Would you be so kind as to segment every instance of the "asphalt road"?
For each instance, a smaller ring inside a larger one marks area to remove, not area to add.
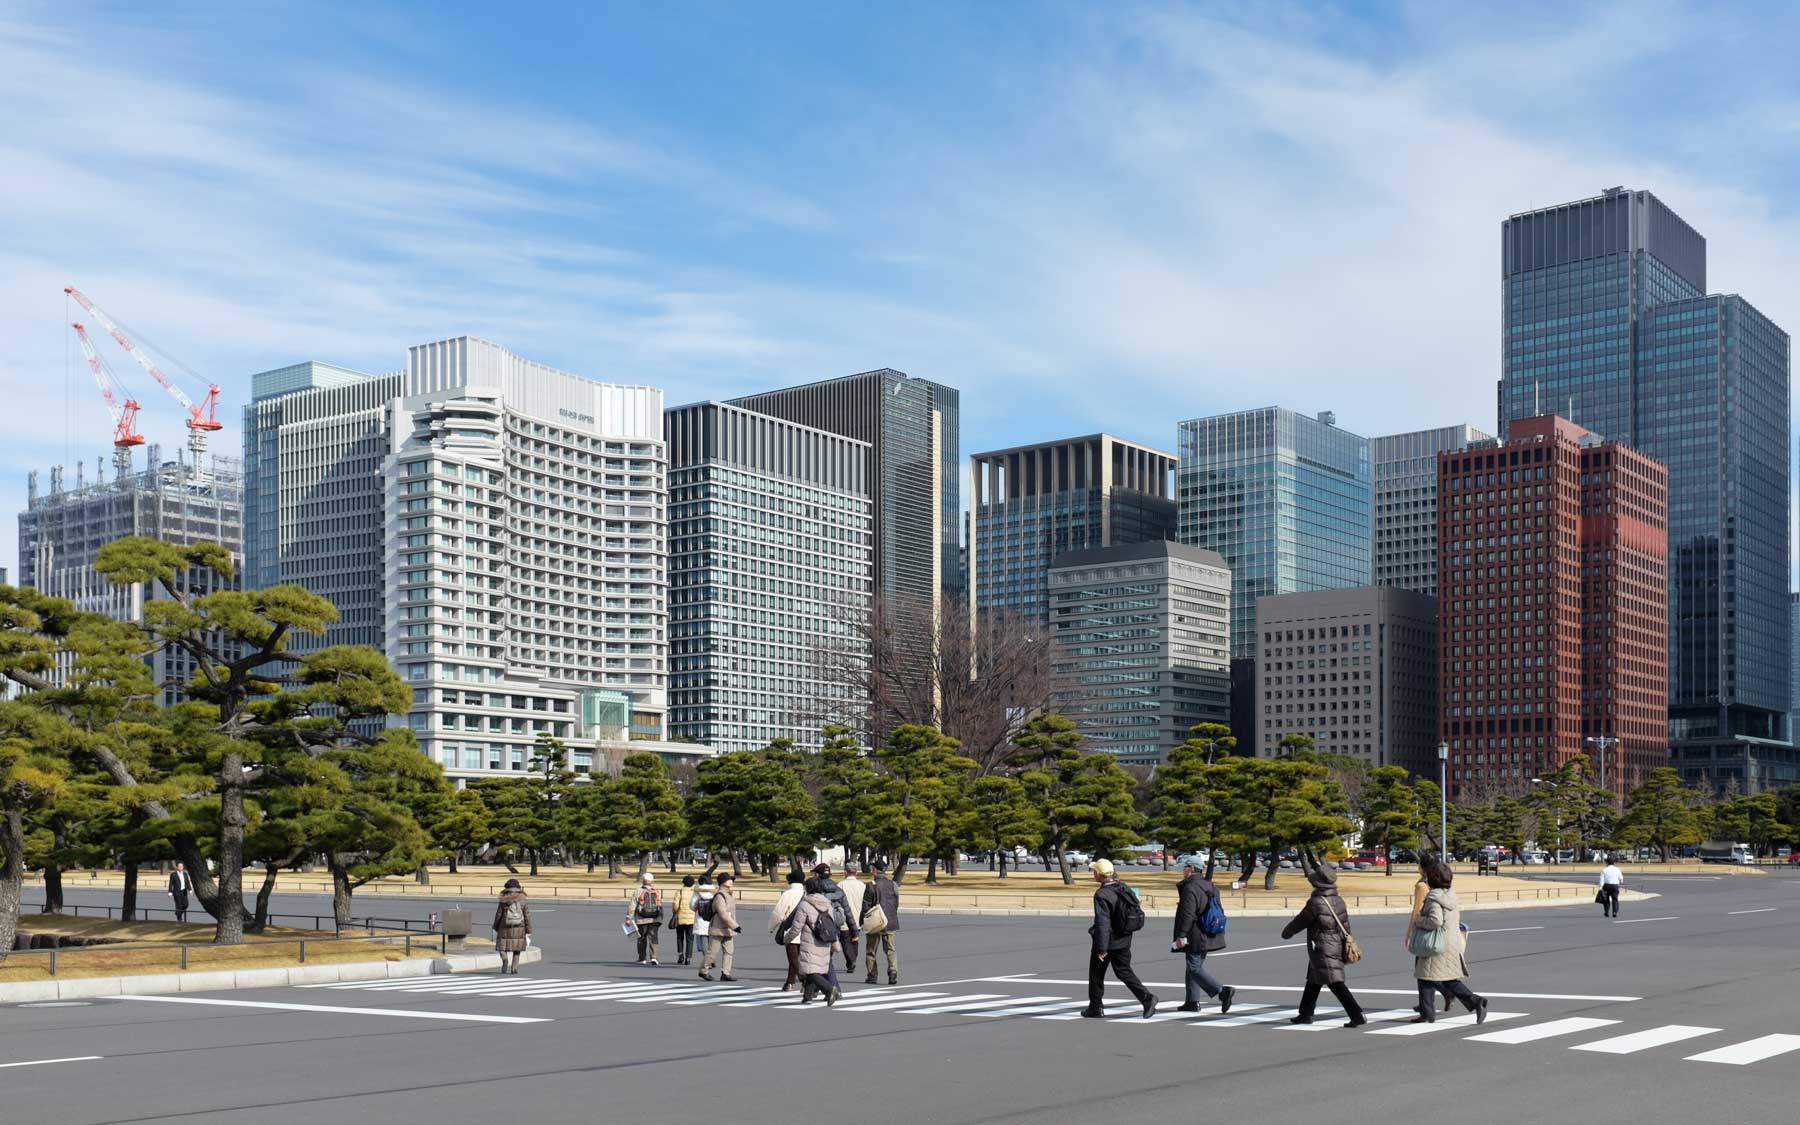
[[[1382,1122],[1400,1115],[1438,1122],[1785,1123],[1795,1121],[1800,1053],[1794,920],[1800,919],[1800,878],[1782,874],[1760,878],[1683,876],[1640,880],[1661,898],[1630,904],[1617,923],[1586,907],[1470,912],[1472,987],[1492,997],[1493,1018],[1480,1030],[1452,1019],[1413,1035],[1411,961],[1399,945],[1403,917],[1352,919],[1368,955],[1350,982],[1377,1023],[1347,1031],[1323,1009],[1314,1028],[1285,1026],[1305,970],[1302,946],[1280,941],[1277,919],[1234,919],[1214,973],[1242,990],[1232,1015],[1180,1016],[1180,960],[1167,952],[1167,920],[1153,918],[1138,940],[1137,965],[1174,1017],[1143,1021],[1120,988],[1120,1017],[1100,1022],[1070,1018],[1084,995],[1086,928],[1081,920],[910,915],[902,908],[902,987],[870,986],[845,973],[847,1004],[799,1009],[777,991],[785,963],[765,932],[766,912],[745,909],[736,987],[700,982],[688,968],[639,966],[618,925],[623,910],[547,902],[533,912],[547,959],[518,978],[483,977],[184,995],[178,1001],[110,999],[66,1007],[0,1006],[0,1120],[9,1125],[159,1121],[272,1125],[391,1121],[438,1123],[744,1122],[1243,1121],[1259,1125]],[[358,906],[377,914],[421,916],[445,902],[379,899]],[[295,894],[280,906],[311,913],[322,899]],[[72,901],[109,901],[117,892],[76,892]]]

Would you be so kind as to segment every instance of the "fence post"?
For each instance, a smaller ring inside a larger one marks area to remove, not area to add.
[[[53,977],[57,975],[57,948],[51,945],[49,953],[49,974]]]
[[[180,945],[181,953],[181,970],[185,972],[188,968],[188,946],[185,942]]]
[[[299,941],[299,963],[304,964],[306,960],[306,943],[304,938]]]
[[[411,945],[411,936],[409,931],[405,936],[404,941],[404,952],[406,957],[410,958],[412,954]]]

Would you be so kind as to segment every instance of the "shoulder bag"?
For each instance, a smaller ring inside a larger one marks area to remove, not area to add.
[[[1363,955],[1359,945],[1354,937],[1349,931],[1335,909],[1328,900],[1321,899],[1322,903],[1330,914],[1342,937],[1343,945],[1343,960],[1345,964],[1354,964],[1360,961]]]

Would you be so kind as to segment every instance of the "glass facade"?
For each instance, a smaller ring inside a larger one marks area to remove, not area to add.
[[[1789,337],[1738,296],[1706,296],[1705,240],[1649,192],[1614,189],[1596,198],[1511,217],[1503,225],[1503,375],[1498,392],[1501,429],[1522,418],[1554,413],[1662,461],[1670,472],[1670,739],[1785,738],[1789,695],[1791,622],[1783,607],[1789,591]]]
[[[1232,657],[1254,660],[1256,644],[1256,599],[1277,594],[1365,586],[1371,579],[1371,488],[1367,439],[1337,428],[1329,413],[1313,419],[1283,408],[1270,408],[1181,422],[1178,435],[1177,494],[1180,542],[1217,551],[1232,570]]]
[[[1370,439],[1372,495],[1372,556],[1374,585],[1405,589],[1436,596],[1437,492],[1437,454],[1489,439],[1489,435],[1467,424]]]

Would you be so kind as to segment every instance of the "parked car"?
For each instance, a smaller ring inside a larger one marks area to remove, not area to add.
[[[1387,861],[1385,853],[1379,850],[1371,849],[1363,849],[1355,852],[1352,858],[1359,864],[1366,864],[1376,867],[1385,866]]]
[[[1549,853],[1541,849],[1528,849],[1520,853],[1522,861],[1527,864],[1547,864],[1549,860]]]
[[[1092,857],[1086,853],[1078,851],[1069,851],[1064,854],[1064,857],[1071,866],[1082,866],[1090,863]]]

